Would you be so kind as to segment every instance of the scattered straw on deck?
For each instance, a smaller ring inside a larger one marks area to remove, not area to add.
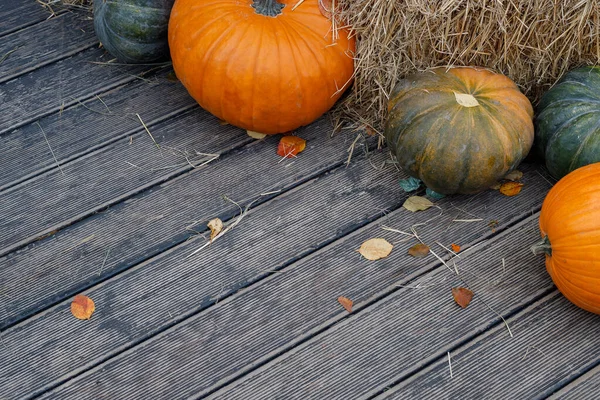
[[[386,114],[388,96],[398,80],[408,73],[436,66],[450,66],[469,65],[486,67],[502,73],[514,80],[533,103],[566,71],[576,66],[600,64],[600,0],[515,0],[509,1],[487,0],[336,0],[340,8],[338,15],[352,26],[357,36],[356,69],[355,82],[348,96],[337,105],[336,115],[349,119],[357,125],[367,125],[380,130]]]

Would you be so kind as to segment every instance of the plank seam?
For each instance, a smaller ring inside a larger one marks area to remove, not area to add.
[[[580,372],[566,379],[561,382],[557,382],[545,391],[540,393],[537,399],[558,399],[560,395],[564,394],[571,388],[576,387],[576,381],[583,377],[588,373],[596,368],[600,365],[600,358],[597,358],[580,370]]]
[[[42,20],[32,22],[22,25],[16,27],[12,29],[6,31],[0,34],[0,38],[16,33],[20,31],[45,22],[51,17],[54,18],[59,16],[69,11],[70,11],[68,7],[66,8],[61,8],[54,12],[54,17],[49,13],[48,17]]]
[[[337,316],[308,331],[301,339],[296,339],[292,344],[284,345],[250,364],[246,370],[232,377],[231,375],[189,399],[201,399],[221,391],[227,386],[246,377],[260,372],[269,364],[276,362],[280,356],[289,356],[309,345],[311,341],[335,329],[340,329],[351,321],[357,318],[363,313],[376,306],[380,302],[400,291],[409,289],[397,286],[400,282],[403,286],[411,285],[410,283],[438,270],[447,268],[441,262],[435,261],[409,275],[359,304],[354,304],[352,314],[345,314],[341,313]],[[505,225],[499,234],[488,233],[479,241],[460,253],[465,253],[476,247],[491,237],[495,240],[509,234],[515,229],[535,219],[537,215],[529,216],[525,215],[514,219]]]
[[[156,258],[173,250],[183,244],[188,242],[189,234],[183,234],[179,236],[171,239],[171,245],[162,249],[160,253],[150,254],[137,263],[123,268],[117,269],[95,281],[76,288],[66,293],[63,298],[58,299],[44,307],[31,312],[22,313],[18,318],[8,319],[4,326],[0,328],[3,331],[10,329],[24,322],[35,315],[42,313],[63,302],[71,295],[85,291],[102,284],[128,270],[138,268]],[[301,186],[326,174],[340,167],[344,161],[338,161],[329,165],[325,168],[318,170],[313,174],[302,178],[295,181],[285,190],[262,197],[261,201],[256,203],[257,205],[250,210],[251,212],[278,197],[282,195],[297,189]],[[229,214],[222,216],[230,220],[237,217],[237,209]],[[246,146],[240,146],[222,154],[225,158],[237,150]],[[187,173],[185,171],[178,175],[171,177],[168,181],[172,181]],[[254,145],[257,141],[247,138],[246,140],[251,141],[247,145]],[[153,188],[150,187],[133,195],[141,194]],[[71,225],[81,222],[83,218],[72,223]],[[206,227],[199,233],[208,232]],[[91,214],[93,214],[103,211],[101,209]],[[164,184],[164,182],[160,182],[156,185]],[[187,167],[189,172],[192,168]],[[127,200],[128,199],[124,199],[120,202]]]
[[[227,377],[204,391],[190,398],[203,398],[220,390],[224,387],[250,374],[284,354],[291,354],[290,350],[297,351],[308,344],[313,338],[326,332],[333,328],[342,326],[343,322],[355,317],[355,315],[374,306],[379,302],[402,288],[397,287],[397,281],[394,285],[371,297],[361,304],[355,304],[352,315],[342,313],[326,322],[312,329],[288,346],[283,346],[262,357],[258,360],[249,364],[243,372]],[[31,394],[28,398],[34,399],[62,385],[67,382],[98,368],[110,361],[125,356],[134,351],[139,346],[161,338],[188,321],[199,317],[211,310],[216,304],[216,300],[202,309],[182,314],[180,318],[136,341],[120,347],[97,361],[79,369],[44,387]],[[288,261],[276,270],[277,272],[290,269],[297,265],[299,259],[307,259],[315,257],[339,243],[378,223],[383,219],[387,219],[387,215],[379,217],[374,217],[360,226],[347,232],[345,236],[330,240],[319,247],[311,249],[305,254]],[[262,285],[275,278],[276,274],[267,273],[257,276],[255,280],[249,281],[246,286],[219,297],[218,303],[222,305],[229,302],[260,285]],[[465,250],[465,253],[490,237],[502,237],[514,228],[535,217],[536,216],[522,216],[509,221],[497,234],[488,233],[481,240]],[[432,263],[402,280],[409,283],[437,269],[445,267],[439,262]],[[394,211],[402,207],[398,206]],[[341,168],[341,163],[337,168]]]
[[[179,315],[168,323],[145,336],[127,344],[118,347],[103,357],[99,357],[94,361],[73,371],[33,392],[23,398],[34,399],[77,377],[86,373],[117,357],[124,355],[133,350],[138,346],[151,340],[158,339],[188,320],[203,314],[218,304],[226,303],[238,296],[252,289],[257,285],[275,278],[276,274],[272,272],[265,272],[248,281],[247,285],[229,293],[225,293],[203,308],[190,311]],[[318,172],[316,176],[311,176],[295,181],[288,190],[264,196],[265,200],[261,202],[248,212],[251,213],[268,206],[271,202],[284,195],[301,188],[319,179],[324,175],[345,168],[345,161],[341,160]],[[116,279],[124,272],[130,269],[138,268],[175,250],[188,241],[182,241],[126,269],[121,270],[78,291],[83,291],[105,284],[110,280]],[[289,259],[274,271],[281,271],[296,263],[301,259],[313,256],[345,237],[331,239],[325,242],[319,247],[310,247],[307,251]],[[378,217],[371,217],[362,225],[351,230],[347,234],[360,230],[386,216]],[[66,303],[71,300],[67,297],[37,311],[36,315],[41,314],[62,303]],[[31,318],[31,316],[4,328],[3,331],[13,328]],[[237,218],[237,214],[227,221]],[[366,156],[359,156],[360,160]]]
[[[36,115],[28,117],[19,122],[0,130],[0,136],[10,134],[10,132],[29,124],[33,123],[35,121],[53,114],[61,109],[67,108],[94,98],[97,95],[101,95],[118,87],[123,86],[137,79],[143,79],[145,76],[157,71],[170,65],[155,67],[142,71],[137,75],[130,74],[125,78],[115,81],[96,92],[89,93],[76,98],[70,97],[72,101],[65,101],[59,105],[54,107],[51,107],[45,111],[43,111]]]
[[[90,147],[84,150],[58,160],[61,167],[65,166],[72,162],[89,157],[101,152],[105,148],[129,136],[145,132],[144,128],[141,124],[139,127],[133,128],[118,136],[108,139],[104,142]],[[21,177],[0,187],[0,194],[15,187],[26,183],[46,173],[58,170],[56,163],[52,163],[35,171]],[[147,127],[152,127],[158,124],[179,116],[191,110],[200,107],[196,104],[191,104],[156,118],[146,123]],[[68,108],[74,108],[80,105],[78,104]]]
[[[498,332],[506,329],[504,322],[499,317],[495,317],[486,324],[475,327],[472,331],[461,338],[444,347],[436,354],[432,355],[414,367],[401,374],[398,378],[382,387],[371,391],[359,398],[365,400],[383,399],[396,391],[395,387],[405,382],[415,379],[440,362],[446,363],[448,352],[452,353],[458,350],[462,347],[469,347]],[[521,303],[516,305],[503,314],[503,317],[508,320],[525,314],[541,304],[551,300],[560,294],[553,285],[552,287],[542,289],[535,294],[526,299]]]

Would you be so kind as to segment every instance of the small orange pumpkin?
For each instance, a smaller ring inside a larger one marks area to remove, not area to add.
[[[337,30],[338,36],[332,43],[332,21],[324,16],[319,9],[319,0],[306,0],[293,9],[299,0],[176,0],[172,10],[169,25],[169,43],[173,66],[177,76],[194,99],[205,109],[217,117],[243,129],[268,134],[287,132],[312,122],[330,109],[350,83],[353,75],[355,42],[346,29]]]
[[[600,314],[600,162],[579,168],[562,178],[548,193],[543,203],[539,223],[543,241],[531,247],[534,254],[544,253],[546,257],[546,268],[556,286],[564,296],[577,306],[591,312]]]

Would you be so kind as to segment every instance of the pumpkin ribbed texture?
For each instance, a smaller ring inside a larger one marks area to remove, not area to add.
[[[167,37],[169,16],[174,0],[94,0],[94,27],[97,37],[109,53],[122,62],[133,63],[155,62],[167,58],[169,54]]]
[[[546,268],[552,279],[563,295],[576,305],[586,310],[600,314],[600,162],[579,168],[562,178],[548,193],[543,203],[539,223],[541,234],[550,245],[550,249],[546,251]]]
[[[354,40],[348,38],[348,31],[340,30],[338,39],[332,45],[331,22],[320,13],[317,0],[306,0],[293,11],[291,9],[298,1],[283,0],[284,7],[278,16],[258,15],[251,0],[177,0],[173,8],[169,25],[169,44],[175,72],[192,97],[206,110],[233,125],[249,130],[267,134],[287,132],[312,122],[332,107],[345,88],[349,86],[353,71]]]
[[[548,170],[555,178],[559,179],[579,167],[593,163],[600,162],[600,67],[582,67],[569,72],[554,86],[545,93],[536,109],[536,117],[535,121],[536,131],[535,143],[536,153],[544,158]]]
[[[440,68],[411,75],[400,81],[392,93],[388,108],[389,114],[385,129],[385,136],[392,151],[396,156],[401,167],[410,175],[423,181],[426,186],[436,192],[445,194],[462,193],[467,194],[479,192],[488,188],[517,166],[528,153],[533,141],[533,110],[529,101],[509,78],[483,69],[465,67],[452,69]]]

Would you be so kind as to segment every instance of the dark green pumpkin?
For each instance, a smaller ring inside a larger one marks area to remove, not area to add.
[[[129,63],[145,63],[159,61],[165,59],[169,56],[168,39],[168,23],[171,10],[175,0],[94,0],[94,28],[98,38],[108,52],[122,62]]]
[[[558,83],[545,93],[536,109],[535,127],[536,131],[534,144],[536,153],[543,158],[550,173],[558,180],[577,168],[600,161],[600,67],[584,67],[570,71],[561,78]]]
[[[419,179],[431,190],[443,194],[461,193],[466,194],[477,193],[490,187],[516,167],[528,153],[533,141],[533,109],[529,101],[508,77],[483,69],[465,67],[461,68],[439,68],[408,76],[400,81],[390,96],[385,133],[388,146],[395,155],[401,168],[412,177]]]

